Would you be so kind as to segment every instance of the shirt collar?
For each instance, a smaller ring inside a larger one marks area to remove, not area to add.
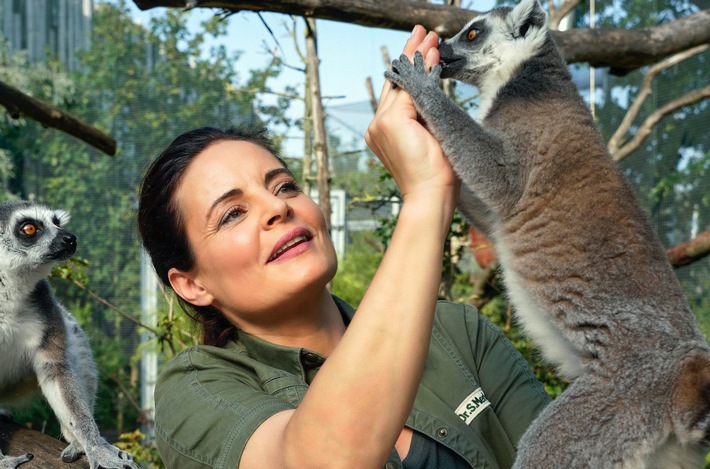
[[[310,383],[318,370],[325,361],[325,357],[316,352],[303,348],[290,347],[274,344],[237,329],[236,345],[242,345],[249,356],[259,362],[285,371],[294,374],[301,375],[306,382]],[[350,323],[355,311],[352,307],[340,298],[333,296],[333,298],[346,326]],[[230,344],[228,348],[234,345]]]

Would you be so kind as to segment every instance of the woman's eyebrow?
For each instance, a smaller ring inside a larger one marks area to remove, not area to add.
[[[209,220],[214,209],[223,201],[230,198],[241,195],[243,192],[241,189],[235,188],[224,193],[216,199],[211,205],[206,215],[206,220]],[[283,167],[279,167],[271,170],[265,173],[264,180],[265,185],[268,185],[273,179],[282,174],[286,174],[293,177],[292,173],[287,168]]]
[[[216,199],[211,205],[206,215],[205,220],[209,220],[213,211],[220,203],[226,199],[237,196],[241,195],[243,191],[240,189],[236,188],[228,191],[224,193]]]
[[[293,177],[293,175],[287,168],[283,167],[279,167],[271,170],[266,173],[264,179],[265,184],[267,185],[276,177],[282,174],[286,174],[292,177]]]

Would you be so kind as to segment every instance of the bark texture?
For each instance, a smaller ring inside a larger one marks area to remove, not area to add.
[[[86,469],[90,467],[87,459],[83,455],[79,460],[70,464],[62,463],[61,452],[68,444],[39,432],[24,427],[17,424],[0,420],[0,449],[5,455],[16,456],[27,453],[35,455],[32,460],[21,465],[19,469],[54,469],[58,468],[75,469]]]
[[[135,0],[135,5],[144,10],[159,7],[190,8],[218,8],[234,11],[266,11],[352,23],[365,26],[408,31],[417,23],[446,37],[451,36],[479,12],[449,6],[404,0],[274,0],[267,2],[255,0]],[[585,62],[597,67],[609,67],[613,73],[624,74],[643,66],[655,63],[668,56],[701,44],[710,43],[710,9],[705,9],[689,16],[651,28],[632,30],[609,28],[588,29],[582,28],[562,32],[554,31],[553,35],[569,63]]]

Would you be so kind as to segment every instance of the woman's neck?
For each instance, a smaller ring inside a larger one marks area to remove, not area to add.
[[[267,321],[246,321],[242,318],[237,319],[237,324],[240,329],[249,334],[278,345],[302,348],[308,348],[327,357],[340,340],[345,330],[345,324],[338,308],[329,292],[325,288],[322,293],[312,298],[303,298],[299,301],[291,301],[287,304],[274,306],[279,315],[269,317]]]

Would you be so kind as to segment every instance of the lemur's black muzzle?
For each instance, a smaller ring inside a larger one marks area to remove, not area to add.
[[[445,63],[449,60],[453,58],[453,49],[448,43],[443,40],[441,40],[438,46],[438,49],[440,56],[441,61]]]
[[[48,259],[51,260],[61,260],[69,258],[75,253],[77,246],[77,240],[75,235],[65,230],[59,229],[54,239],[51,243],[49,248]]]

